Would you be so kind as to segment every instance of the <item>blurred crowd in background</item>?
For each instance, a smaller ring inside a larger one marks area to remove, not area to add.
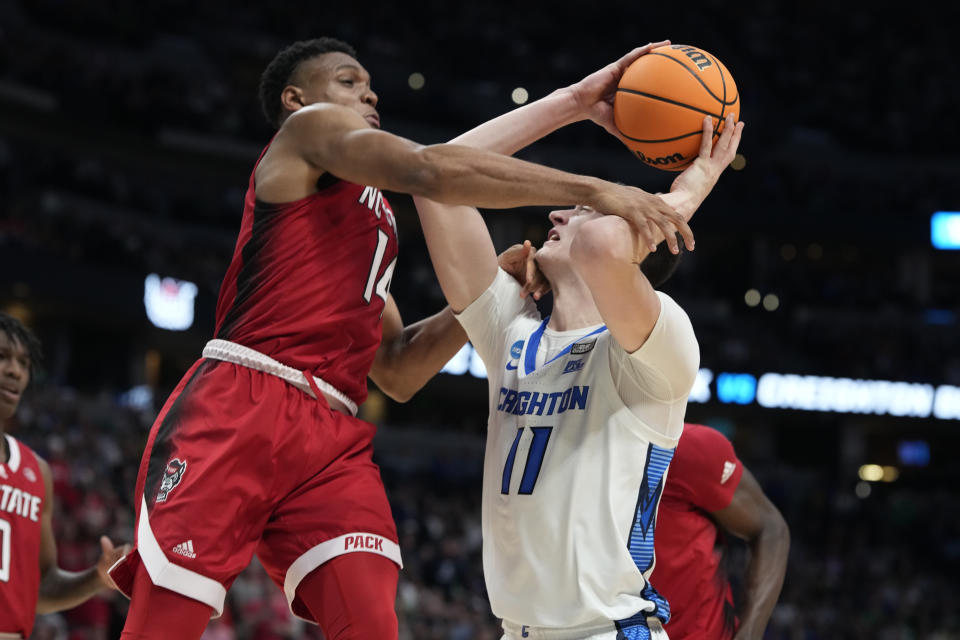
[[[639,44],[664,37],[704,47],[725,61],[742,92],[745,167],[727,173],[693,222],[698,242],[666,289],[691,314],[705,367],[960,385],[960,285],[956,253],[930,249],[929,215],[960,208],[960,121],[952,114],[960,99],[949,27],[960,20],[960,5],[941,6],[935,16],[919,5],[900,6],[896,20],[880,10],[856,11],[841,3],[766,4],[746,12],[714,0],[681,10],[668,4],[605,2],[587,11],[546,3],[384,3],[362,8],[295,1],[241,7],[221,0],[72,3],[53,0],[0,0],[0,306],[26,320],[44,340],[48,357],[11,430],[45,457],[54,469],[61,566],[77,569],[93,561],[100,533],[130,541],[137,465],[154,413],[212,332],[215,297],[235,244],[247,176],[271,132],[260,113],[256,89],[261,70],[281,46],[296,39],[330,34],[353,43],[373,77],[385,128],[424,143],[439,142],[513,107],[512,90],[523,86],[532,100],[576,80]],[[695,419],[714,423],[727,433],[791,526],[793,543],[786,583],[766,639],[960,639],[960,512],[951,452],[958,442],[956,421],[839,416],[718,406],[690,406]],[[373,394],[366,415],[381,426],[378,458],[398,522],[405,565],[397,595],[402,639],[491,640],[500,636],[484,592],[480,553],[479,496],[486,384],[443,376],[404,408]],[[592,125],[577,124],[522,153],[526,159],[657,190],[667,190],[672,176],[641,166],[623,146]],[[282,596],[255,561],[230,589],[227,612],[206,633],[210,640],[321,638],[317,629],[292,619]],[[400,228],[401,255],[391,290],[408,322],[444,306],[407,196],[391,195]],[[195,327],[179,334],[154,328],[143,314],[143,280],[150,272],[194,282],[198,287]],[[34,638],[79,640],[117,637],[126,603],[117,596],[96,599],[73,611],[40,619]],[[902,438],[925,439],[934,453],[927,469],[905,470],[898,482],[857,486],[856,466],[891,453]],[[527,238],[539,244],[549,227],[543,209],[486,213],[498,249]],[[746,550],[730,539],[726,560],[736,585]],[[130,388],[150,390],[131,407]],[[433,447],[410,446],[423,440],[447,443]]]
[[[745,464],[753,471],[790,524],[792,540],[790,560],[784,589],[765,638],[777,640],[908,639],[950,640],[960,637],[960,588],[954,576],[960,567],[960,530],[954,489],[875,484],[867,497],[855,496],[853,484],[830,469],[806,467],[741,454]],[[479,431],[465,438],[454,458],[448,448],[438,457],[426,452],[412,465],[392,455],[391,440],[421,437],[411,427],[389,424],[382,427],[391,437],[375,443],[398,528],[404,561],[398,593],[397,607],[403,640],[498,640],[499,622],[491,615],[483,583],[479,511],[482,441]],[[30,393],[11,429],[52,464],[56,497],[54,520],[61,566],[70,570],[86,567],[97,558],[99,536],[105,533],[115,540],[130,541],[133,531],[133,488],[140,456],[153,415],[125,405],[109,394],[88,395],[48,384]],[[292,617],[282,594],[255,560],[228,592],[226,613],[208,627],[206,640],[264,640],[323,639],[318,629]],[[72,611],[40,617],[33,638],[46,640],[98,640],[118,637],[127,603],[121,596],[98,597]],[[742,585],[746,546],[728,538],[725,565],[737,591]]]

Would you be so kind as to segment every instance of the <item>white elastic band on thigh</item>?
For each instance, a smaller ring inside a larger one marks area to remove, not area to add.
[[[315,395],[303,372],[299,371],[255,350],[236,343],[219,339],[209,340],[204,348],[202,354],[204,358],[216,359],[246,367],[281,378],[312,397]],[[358,409],[357,404],[344,394],[333,386],[320,378],[313,376],[313,380],[319,390],[341,402],[350,411],[351,415],[356,416]]]
[[[394,562],[402,569],[403,565],[399,545],[391,540],[380,535],[368,533],[350,533],[328,540],[309,549],[292,563],[285,573],[284,591],[292,613],[297,614],[292,610],[298,586],[309,573],[335,557],[348,553],[361,552],[373,553],[384,556]]]

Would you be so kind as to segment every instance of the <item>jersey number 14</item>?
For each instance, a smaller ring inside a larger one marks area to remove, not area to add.
[[[364,300],[368,305],[371,301],[374,293],[386,303],[393,272],[396,264],[396,255],[383,272],[381,276],[377,279],[383,259],[384,259],[389,238],[388,234],[381,229],[378,229],[378,241],[367,280],[363,296]]]

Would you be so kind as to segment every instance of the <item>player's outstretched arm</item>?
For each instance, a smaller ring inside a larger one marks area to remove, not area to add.
[[[106,571],[130,550],[129,544],[118,548],[105,536],[100,538],[101,556],[97,564],[82,572],[65,571],[58,566],[56,543],[53,532],[52,517],[54,496],[51,471],[47,463],[41,459],[40,466],[45,486],[45,499],[41,522],[40,570],[41,576],[37,613],[44,614],[76,607],[103,589],[116,587]]]
[[[536,141],[569,124],[588,119],[592,120],[613,134],[619,135],[613,123],[612,103],[619,81],[630,64],[653,49],[671,43],[667,40],[636,48],[617,60],[571,85],[557,90],[541,99],[520,107],[484,123],[453,139],[452,143],[465,145],[511,156]]]
[[[453,139],[452,143],[504,154],[512,154],[565,125],[587,119],[602,119],[602,114],[611,109],[612,96],[623,73],[632,62],[653,48],[668,43],[664,41],[637,48],[621,58],[574,84],[556,91],[546,97],[497,117]],[[484,221],[474,207],[443,204],[430,197],[414,197],[432,261],[442,289],[452,308],[458,313],[476,299],[493,281],[497,268],[495,251]],[[656,197],[636,189],[635,194],[651,203]],[[642,232],[655,233],[644,224]]]
[[[740,616],[741,622],[734,640],[760,640],[782,589],[787,564],[790,540],[788,526],[778,509],[769,500],[752,474],[744,467],[742,478],[729,506],[712,514],[721,527],[747,541],[751,549],[750,559],[748,564],[743,607]]]
[[[647,237],[655,226],[668,236],[679,230],[692,245],[692,235],[685,221],[663,201],[639,189],[610,183],[593,177],[572,174],[490,152],[456,144],[422,145],[371,127],[360,115],[347,108],[332,104],[312,104],[297,111],[287,118],[257,169],[257,196],[268,202],[282,202],[308,195],[320,174],[329,172],[344,180],[427,197],[439,202],[494,208],[509,208],[522,206],[588,204],[628,219]]]
[[[652,332],[660,313],[660,302],[653,288],[637,266],[650,253],[642,239],[634,234],[622,218],[607,215],[585,222],[571,245],[571,258],[575,268],[589,287],[599,311],[611,333],[625,350],[632,352],[640,348]],[[715,184],[722,172],[734,157],[743,127],[741,122],[734,125],[730,115],[716,146],[712,145],[712,122],[705,117],[703,142],[698,158],[675,181],[670,193],[662,196],[687,218],[691,217]]]

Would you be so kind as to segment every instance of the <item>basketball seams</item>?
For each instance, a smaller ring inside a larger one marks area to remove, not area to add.
[[[678,106],[714,117],[720,117],[716,113],[685,103],[661,96],[631,89],[622,88],[618,88],[616,92],[621,92],[629,94],[637,95]]]
[[[723,125],[723,119],[725,115],[727,89],[725,79],[724,68],[719,63],[711,54],[704,52],[716,65],[719,73],[723,90],[723,98],[721,101],[721,112],[717,124],[714,128],[713,138],[712,143],[715,143],[718,138],[720,133],[720,129]]]
[[[621,132],[622,135],[632,141],[642,143],[658,143],[671,142],[692,136],[701,134],[701,130],[694,131],[670,138],[658,139],[645,139],[635,138]]]
[[[726,96],[722,99],[714,93],[711,89],[698,75],[698,71],[696,72],[688,66],[682,61],[673,56],[653,51],[645,54],[651,56],[659,56],[670,60],[679,65],[689,73],[704,89],[714,99],[723,104]],[[702,50],[697,49],[703,53],[710,55]],[[716,59],[710,56],[715,63]],[[721,79],[723,75],[721,70]],[[718,64],[718,72],[720,68]]]

